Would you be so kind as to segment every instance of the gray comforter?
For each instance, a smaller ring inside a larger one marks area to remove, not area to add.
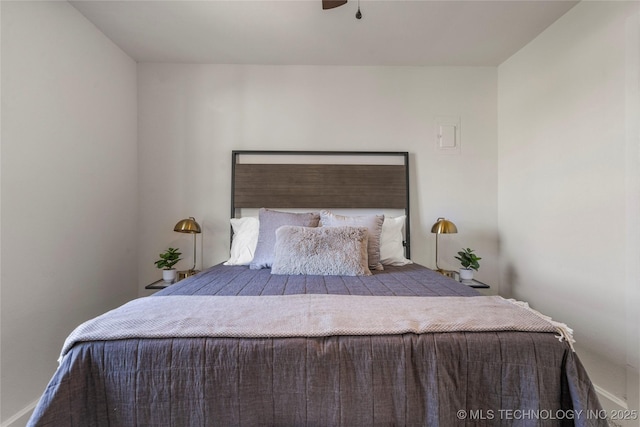
[[[28,425],[37,426],[231,426],[235,425],[328,426],[418,425],[447,427],[459,425],[588,426],[605,425],[593,387],[581,364],[566,342],[559,342],[554,333],[497,331],[291,338],[137,338],[81,342],[71,347],[44,393]],[[478,292],[417,265],[386,269],[368,277],[304,276],[271,276],[268,270],[219,266],[170,287],[155,295],[274,295],[307,293],[363,295],[474,296]]]

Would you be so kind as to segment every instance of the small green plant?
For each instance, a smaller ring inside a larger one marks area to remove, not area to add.
[[[178,249],[170,247],[164,252],[159,255],[161,259],[155,261],[155,265],[160,269],[171,270],[175,264],[181,260],[180,256],[181,254]]]
[[[463,248],[463,250],[458,252],[458,256],[454,257],[459,260],[461,264],[464,269],[472,269],[478,271],[480,266],[478,261],[482,259],[474,254],[472,249],[468,248]]]

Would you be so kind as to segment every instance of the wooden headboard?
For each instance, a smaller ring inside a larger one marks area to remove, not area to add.
[[[290,208],[320,209],[324,208],[357,209],[402,209],[406,215],[405,232],[405,247],[406,257],[410,258],[409,168],[407,152],[359,152],[337,151],[271,151],[240,150],[232,152],[231,218],[235,217],[239,208]],[[298,158],[305,158],[305,162],[296,163]],[[243,163],[243,157],[252,159]]]

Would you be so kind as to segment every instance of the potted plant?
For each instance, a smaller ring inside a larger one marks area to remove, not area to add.
[[[172,267],[182,259],[180,257],[181,253],[178,249],[170,247],[164,252],[159,255],[160,259],[155,262],[156,267],[163,270],[163,280],[167,283],[172,283],[176,278],[176,270]]]
[[[459,271],[461,280],[473,280],[473,270],[478,271],[479,267],[479,263],[478,261],[482,259],[476,255],[472,249],[468,248],[463,248],[458,254],[455,258],[460,261],[462,267]]]

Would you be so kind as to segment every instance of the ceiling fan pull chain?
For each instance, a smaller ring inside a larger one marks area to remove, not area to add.
[[[358,8],[355,16],[357,20],[362,18],[362,14],[360,10],[360,0],[358,0]]]

